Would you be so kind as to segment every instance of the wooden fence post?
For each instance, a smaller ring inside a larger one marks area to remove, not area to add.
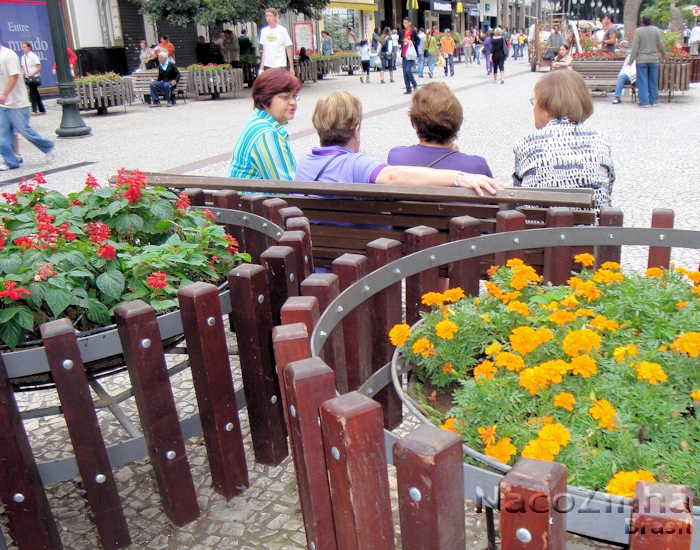
[[[335,396],[335,376],[332,370],[317,357],[289,363],[284,367],[283,374],[288,417],[290,424],[290,440],[297,479],[299,496],[309,548],[320,550],[333,550],[337,548],[330,491],[319,414],[321,404]]]
[[[474,258],[452,262],[449,266],[449,287],[454,288],[459,287],[466,293],[464,295],[479,296],[480,269],[481,257]],[[469,216],[453,217],[449,223],[449,240],[454,241],[481,236],[481,222],[477,219]]]
[[[329,335],[324,347],[324,354],[326,363],[335,372],[337,389],[341,393],[348,393],[348,383],[343,330],[341,323]],[[301,293],[305,296],[316,296],[321,312],[325,311],[331,301],[339,295],[339,284],[338,277],[333,274],[322,274],[312,274],[301,283]]]
[[[439,292],[439,275],[438,266],[406,278],[406,324],[412,325],[420,319],[420,311],[430,311],[430,307],[422,305],[421,299],[424,294],[430,291]],[[407,255],[435,246],[439,245],[439,233],[437,229],[424,226],[418,226],[405,230],[405,254]]]
[[[29,442],[13,392],[3,359],[0,353],[0,473],[0,497],[6,513],[11,533],[19,550],[53,550],[62,548],[62,544]],[[0,538],[4,538],[1,531]]]
[[[273,348],[277,374],[280,386],[280,392],[283,403],[283,407],[287,430],[288,435],[290,432],[290,428],[285,390],[283,386],[283,370],[286,365],[291,362],[309,358],[311,357],[310,346],[310,336],[304,323],[293,323],[295,324],[283,325],[274,327],[272,333]]]
[[[299,286],[304,279],[312,273],[309,262],[307,247],[308,239],[303,231],[285,231],[280,238],[279,246],[289,246],[294,250],[296,259],[296,266],[295,283]]]
[[[164,510],[175,526],[181,526],[199,517],[200,513],[175,403],[167,371],[162,342],[155,312],[152,307],[139,299],[115,308],[115,319],[145,439]]]
[[[671,247],[650,247],[648,251],[648,268],[657,267],[664,269],[669,269],[670,263],[671,251]],[[656,228],[673,228],[675,215],[673,209],[659,208],[653,209],[651,227]]]
[[[559,246],[557,247],[545,247],[544,252],[544,261],[543,274],[545,283],[550,282],[554,285],[565,285],[571,275],[572,261],[571,246]],[[573,213],[569,208],[557,207],[549,207],[546,212],[546,228],[561,228],[572,227],[574,222]],[[561,240],[562,245],[567,241]]]
[[[299,258],[290,246],[271,246],[261,254],[261,263],[267,270],[267,277],[269,286],[270,306],[273,318],[273,325],[280,325],[280,310],[287,299],[291,296],[299,296],[299,286],[296,280],[297,263]]]
[[[302,244],[305,272],[305,277],[314,272],[314,262],[312,250],[312,243],[309,219],[305,217],[290,218],[286,225],[289,232],[301,231],[305,234],[305,238],[302,239]]]
[[[288,202],[280,198],[269,198],[262,202],[263,210],[263,216],[275,224],[283,228],[284,228],[281,222],[279,214],[279,210],[288,206]]]
[[[303,217],[303,212],[299,208],[295,207],[287,207],[279,210],[278,213],[280,217],[281,227],[286,230],[287,228],[287,221],[293,218]]]
[[[394,325],[402,323],[402,298],[401,283],[399,282],[376,294],[373,298],[371,315],[373,336],[373,373],[391,361],[394,349],[389,339],[388,333]],[[401,242],[392,239],[380,238],[367,244],[367,256],[373,271],[401,257]],[[384,417],[384,427],[390,430],[398,426],[402,421],[402,403],[391,385],[377,392],[374,397],[382,406]]]
[[[217,190],[212,193],[213,207],[235,210],[240,210],[240,202],[238,192],[231,190]],[[224,225],[226,232],[234,237],[238,241],[240,250],[245,250],[245,235],[242,227],[234,225]]]
[[[287,455],[286,429],[279,391],[277,374],[273,363],[272,334],[273,324],[266,270],[261,265],[244,264],[235,268],[228,274],[232,311],[234,318],[249,419],[254,452],[257,462],[270,465],[278,465]]]
[[[320,317],[320,310],[317,298],[313,296],[299,296],[288,298],[281,310],[281,321],[283,325],[303,322],[306,326],[309,337]]]
[[[245,236],[246,250],[251,256],[251,263],[260,263],[260,254],[269,247],[268,237],[262,233],[248,227],[244,227],[243,231]],[[241,210],[261,216],[263,215],[263,210],[262,203],[269,198],[265,195],[244,194],[239,197]]]
[[[526,216],[521,212],[514,210],[506,210],[497,212],[496,221],[496,232],[502,232],[524,230],[525,228]],[[495,253],[495,261],[496,265],[505,265],[508,259],[515,258],[525,260],[525,250],[514,250],[514,251]]]
[[[501,536],[503,548],[528,548],[524,543],[535,541],[538,549],[545,550],[566,550],[566,513],[573,506],[573,502],[567,494],[567,468],[562,464],[521,457],[502,479],[500,486]]]
[[[344,338],[348,385],[348,391],[357,390],[372,374],[372,331],[370,302],[366,299],[352,311],[347,314],[342,322]],[[369,273],[369,262],[366,256],[347,253],[332,261],[332,271],[338,278],[341,292]]]
[[[100,540],[105,549],[123,548],[131,544],[129,532],[92,398],[86,374],[80,354],[74,327],[70,320],[64,318],[41,325],[40,329],[49,363],[74,451],[77,464]]]
[[[693,499],[692,490],[686,486],[644,482],[637,482],[635,492],[633,512],[629,530],[630,536],[630,550],[690,550],[692,545],[693,517],[691,506]]]
[[[380,405],[375,401],[355,391],[324,402],[320,407],[324,446],[329,478],[334,521],[339,550],[358,550],[365,549],[380,550],[394,550],[394,541],[383,429],[383,418]]]
[[[205,206],[205,197],[203,189],[193,188],[186,189],[182,192],[189,198],[191,206]]]
[[[229,500],[249,487],[248,471],[238,413],[218,290],[216,286],[200,282],[181,287],[178,292],[179,304],[189,360],[212,478],[213,489]]]
[[[604,262],[615,262],[619,264],[621,260],[621,246],[617,245],[596,245],[594,254],[596,262],[595,267],[597,270]],[[622,209],[610,207],[603,207],[600,209],[599,224],[600,227],[623,227],[623,214]]]
[[[422,550],[429,548],[436,550],[457,550],[466,548],[465,513],[463,487],[463,470],[462,439],[457,433],[422,424],[395,444],[393,451],[397,480],[403,550]]]

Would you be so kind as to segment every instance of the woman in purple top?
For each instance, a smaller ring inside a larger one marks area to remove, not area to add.
[[[484,196],[484,191],[494,194],[502,188],[501,184],[485,174],[468,174],[458,169],[439,169],[403,166],[390,166],[364,153],[360,153],[360,129],[362,118],[362,106],[358,98],[347,92],[334,92],[319,99],[312,114],[312,122],[319,135],[321,145],[303,154],[298,161],[295,180],[302,181],[339,182],[451,187],[449,186],[471,188],[480,196]]]
[[[493,68],[493,63],[491,59],[492,45],[492,32],[490,29],[486,34],[486,36],[483,41],[483,48],[482,52],[484,56],[486,61],[487,75],[491,75]]]
[[[492,173],[485,159],[479,156],[469,155],[459,152],[455,140],[463,121],[463,112],[461,104],[446,84],[436,81],[423,86],[413,94],[409,117],[419,139],[419,144],[411,146],[402,146],[391,148],[387,159],[388,165],[420,166],[459,170],[471,174],[481,174],[492,178]]]

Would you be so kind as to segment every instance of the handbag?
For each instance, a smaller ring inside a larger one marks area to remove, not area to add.
[[[440,67],[444,67],[445,65],[445,61],[443,57],[442,56],[438,56],[436,60],[436,65]]]
[[[407,51],[406,54],[405,59],[409,61],[413,61],[417,59],[417,53],[414,45],[412,41],[410,41],[408,45]]]
[[[551,60],[551,50],[546,50],[542,55],[542,59],[545,60]]]
[[[25,79],[25,84],[31,85],[35,85],[40,86],[41,84],[41,79],[40,75],[34,75],[30,76],[26,76]]]

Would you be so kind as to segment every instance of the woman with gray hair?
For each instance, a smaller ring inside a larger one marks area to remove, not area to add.
[[[157,65],[157,57],[155,52],[150,48],[145,40],[140,40],[140,51],[139,53],[140,65],[137,71],[142,72],[151,69],[155,68]]]
[[[496,28],[491,43],[491,59],[493,67],[493,82],[496,83],[499,69],[501,73],[501,84],[504,84],[505,78],[504,65],[507,53],[507,50],[504,39],[502,36],[502,32],[500,28]]]

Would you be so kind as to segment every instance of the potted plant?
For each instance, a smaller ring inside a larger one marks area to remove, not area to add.
[[[112,71],[108,73],[93,75],[89,73],[85,76],[79,77],[74,80],[76,85],[79,99],[79,109],[84,110],[96,109],[99,115],[103,115],[108,114],[107,108],[113,106],[131,104],[134,98],[133,87],[130,80],[126,80]]]

